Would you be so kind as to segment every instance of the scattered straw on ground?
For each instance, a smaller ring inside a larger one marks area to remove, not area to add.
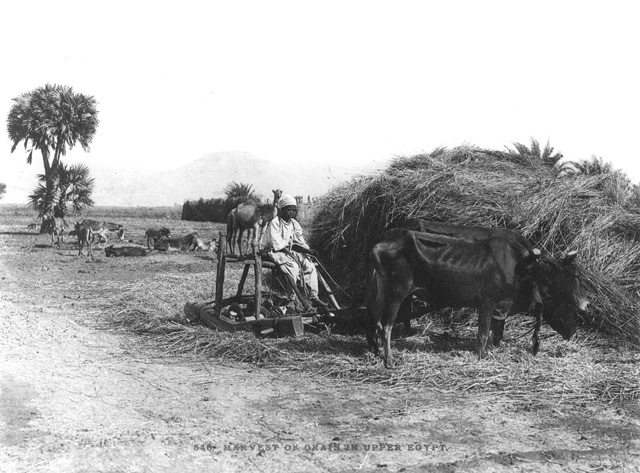
[[[426,323],[424,333],[407,338],[393,339],[394,368],[386,370],[381,360],[367,351],[364,335],[308,334],[300,338],[258,338],[247,332],[230,333],[215,331],[199,325],[188,325],[182,313],[186,292],[198,293],[189,279],[165,278],[154,282],[154,292],[131,290],[107,301],[101,312],[101,320],[109,327],[136,333],[146,345],[164,356],[192,355],[201,358],[241,362],[288,371],[302,371],[348,382],[380,384],[390,389],[422,388],[447,393],[479,393],[490,396],[495,393],[497,402],[509,402],[535,406],[590,402],[612,403],[640,399],[640,355],[615,349],[610,342],[583,333],[575,341],[565,342],[548,329],[543,330],[542,351],[533,358],[527,329],[521,321],[509,321],[506,333],[513,338],[479,362],[475,352],[475,327],[470,323],[454,331],[432,322]],[[174,288],[176,297],[162,290]]]

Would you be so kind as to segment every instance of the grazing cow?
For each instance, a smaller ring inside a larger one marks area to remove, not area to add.
[[[57,244],[60,249],[61,240],[64,243],[64,234],[63,236],[65,225],[63,218],[55,217],[50,214],[46,214],[42,216],[43,222],[41,228],[41,233],[49,233],[51,236],[51,246],[53,246],[54,240],[54,234],[57,238]]]
[[[171,238],[163,237],[155,243],[154,248],[155,249],[163,251],[175,251],[188,250],[194,245],[194,241],[198,238],[198,233],[191,233],[181,238]]]
[[[104,244],[105,246],[108,240],[107,234],[110,232],[116,232],[119,240],[122,241],[124,240],[124,226],[119,224],[106,222],[101,222],[91,219],[83,219],[80,221],[91,227],[93,238],[98,237],[98,244],[100,244],[104,238]]]
[[[171,233],[169,229],[165,227],[161,227],[160,229],[155,229],[151,228],[146,230],[145,235],[147,241],[147,245],[150,250],[155,244],[159,240],[163,237],[170,237],[170,233]]]
[[[546,264],[539,262],[538,252],[531,251],[524,245],[499,237],[473,241],[397,228],[386,231],[382,241],[373,247],[371,254],[374,269],[368,304],[371,319],[367,334],[368,344],[378,354],[377,333],[383,331],[385,366],[389,367],[391,359],[390,349],[391,331],[401,303],[411,294],[418,293],[434,309],[449,307],[469,307],[478,309],[478,353],[480,358],[484,357],[491,336],[490,327],[492,316],[495,312],[512,314],[533,311],[536,320],[533,341],[533,353],[537,353],[539,346],[538,334],[544,310],[543,299],[538,290],[539,285],[554,295],[547,298],[554,306],[547,309],[548,323],[567,340],[575,331],[575,308],[586,308],[582,295],[578,270],[575,264],[575,254],[570,255],[561,262]]]
[[[75,223],[74,230],[76,235],[78,239],[79,251],[78,256],[82,255],[83,248],[86,243],[88,250],[88,256],[92,256],[93,231],[91,226],[84,221],[80,221]]]

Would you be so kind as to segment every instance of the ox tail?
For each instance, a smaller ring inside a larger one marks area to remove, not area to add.
[[[237,209],[233,209],[228,215],[227,220],[227,236],[228,250],[233,253],[233,235],[235,227],[236,213]]]
[[[381,319],[383,302],[383,284],[379,273],[374,269],[371,276],[369,293],[368,298],[368,306],[371,322],[377,329],[381,330],[382,328]]]

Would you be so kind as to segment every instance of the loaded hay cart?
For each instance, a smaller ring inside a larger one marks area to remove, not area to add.
[[[334,281],[321,263],[315,260],[320,290],[320,295],[328,300],[327,308],[314,308],[302,290],[292,278],[280,270],[268,253],[259,251],[254,246],[252,254],[239,255],[226,253],[226,234],[219,233],[215,287],[215,300],[208,302],[187,302],[184,308],[184,313],[191,322],[199,321],[210,328],[226,331],[250,331],[259,336],[274,335],[279,337],[288,336],[298,337],[304,333],[305,327],[313,331],[327,330],[330,334],[332,327],[354,327],[364,323],[365,308],[341,307],[335,296],[334,290],[338,286],[333,282],[333,289],[326,280]],[[243,270],[234,296],[224,297],[225,276],[228,264],[243,265]],[[251,267],[253,270],[254,292],[244,294]],[[289,286],[296,295],[295,302],[287,304],[284,295],[288,293]],[[270,274],[264,275],[263,269],[270,270]],[[266,279],[268,289],[262,288]]]

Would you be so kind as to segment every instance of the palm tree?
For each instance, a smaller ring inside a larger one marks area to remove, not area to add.
[[[226,186],[224,189],[225,194],[226,194],[228,199],[245,200],[252,199],[256,199],[253,189],[253,185],[249,184],[238,183],[234,181]]]
[[[515,153],[524,158],[531,158],[540,160],[544,163],[552,166],[556,164],[559,160],[563,158],[562,154],[558,152],[554,153],[554,148],[550,146],[548,140],[544,148],[541,148],[539,142],[532,137],[530,140],[530,146],[528,147],[524,144],[516,142],[512,143],[516,151],[509,150],[507,146],[508,151]]]
[[[76,164],[68,167],[62,163],[52,176],[52,193],[46,185],[47,181],[46,175],[38,175],[40,184],[29,197],[28,206],[39,212],[40,216],[50,212],[56,217],[64,218],[70,213],[67,206],[71,205],[74,213],[79,214],[87,207],[94,205],[91,196],[93,191],[94,179],[90,177],[90,169],[84,164]]]
[[[592,155],[590,159],[588,159],[577,161],[566,161],[559,166],[560,175],[566,175],[579,174],[591,176],[595,175],[610,174],[615,171],[611,162],[605,162],[603,158]]]
[[[98,124],[96,101],[94,97],[74,92],[72,88],[68,86],[46,84],[46,85],[12,99],[13,103],[8,115],[7,126],[9,137],[13,143],[11,153],[15,150],[20,142],[24,143],[25,150],[28,151],[27,163],[31,165],[34,151],[39,150],[42,154],[44,170],[44,182],[49,196],[56,192],[53,186],[56,174],[61,164],[61,157],[66,155],[67,150],[72,149],[78,142],[86,152],[96,132]]]

